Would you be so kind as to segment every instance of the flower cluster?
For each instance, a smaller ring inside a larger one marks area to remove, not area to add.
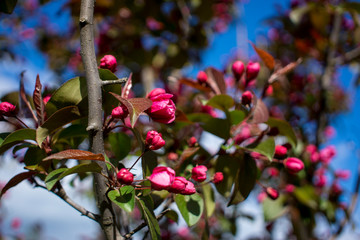
[[[154,121],[167,124],[171,123],[175,120],[175,116],[176,108],[174,103],[171,99],[173,96],[173,94],[165,93],[167,92],[163,89],[161,88],[157,88],[153,90],[146,96],[153,102],[151,107],[146,111],[147,113]]]

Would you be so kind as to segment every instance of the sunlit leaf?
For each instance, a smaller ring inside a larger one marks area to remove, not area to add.
[[[299,24],[301,20],[305,13],[307,13],[309,10],[309,5],[305,4],[306,5],[296,8],[290,12],[289,16],[291,21],[295,24]]]
[[[230,113],[231,121],[232,125],[236,125],[240,123],[245,119],[246,115],[247,114],[243,111],[237,110],[232,110],[234,111],[230,111]]]
[[[124,186],[117,190],[113,190],[108,193],[108,195],[109,199],[119,206],[121,208],[127,212],[132,212],[134,208],[135,204],[135,191],[134,187],[130,186]]]
[[[275,61],[273,57],[267,52],[257,47],[252,43],[251,43],[253,47],[259,56],[265,64],[270,70],[273,70],[275,65]]]
[[[313,209],[317,209],[318,205],[319,196],[315,191],[314,187],[309,185],[308,185],[301,187],[297,187],[294,192],[294,194],[298,201],[309,207]]]
[[[213,97],[208,101],[206,105],[211,106],[213,107],[225,111],[223,110],[228,110],[232,107],[234,106],[234,102],[233,98],[228,95],[224,94],[220,94]]]
[[[212,216],[215,210],[216,205],[215,201],[215,197],[214,192],[210,184],[206,184],[202,186],[202,192],[203,194],[206,211],[206,214],[208,218]]]
[[[6,133],[1,136],[3,137],[7,136],[6,137],[2,142],[2,143],[0,146],[0,154],[4,152],[13,146],[17,144],[26,140],[34,140],[35,142],[36,136],[36,131],[33,129],[21,129],[11,133],[6,136]]]
[[[269,118],[267,122],[265,123],[267,124],[271,127],[276,127],[279,131],[280,135],[282,135],[286,137],[293,148],[295,148],[297,143],[297,139],[292,127],[291,126],[289,123],[283,120],[274,118]]]
[[[146,204],[143,199],[138,199],[138,202],[141,209],[142,210],[144,219],[147,224],[148,225],[151,238],[151,239],[155,240],[159,240],[161,239],[159,223],[158,223],[157,219],[156,219],[152,209],[150,210]]]
[[[202,215],[204,208],[204,204],[203,200],[200,195],[196,194],[190,195],[185,195],[177,194],[175,198],[175,201],[182,216],[189,227],[195,225],[200,219]]]
[[[245,147],[248,150],[262,154],[268,158],[270,162],[271,161],[272,161],[274,155],[275,149],[275,143],[274,139],[270,137],[258,143],[251,144]]]
[[[285,196],[278,196],[280,197],[275,200],[273,200],[269,198],[264,199],[263,204],[262,202],[263,206],[264,219],[266,222],[273,221],[278,218],[282,216],[287,212],[287,208],[284,205],[286,198],[285,200]]]
[[[71,174],[80,173],[85,173],[89,172],[96,173],[100,173],[102,169],[96,162],[92,162],[90,163],[86,163],[77,165],[71,168],[63,168],[57,169],[53,171],[46,177],[45,182],[46,186],[48,190],[51,190],[58,181],[67,176]]]
[[[178,223],[178,219],[179,217],[176,211],[172,210],[171,210],[167,212],[165,216],[170,219],[177,223]]]

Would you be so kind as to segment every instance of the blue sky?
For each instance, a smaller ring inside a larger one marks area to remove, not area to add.
[[[44,224],[46,239],[79,239],[82,234],[93,236],[97,229],[97,225],[87,218],[83,217],[57,197],[41,189],[34,190],[26,182],[11,190],[7,200],[2,202],[8,218],[19,217],[23,220],[22,230],[27,230],[32,223],[38,221]],[[248,57],[252,57],[254,54],[247,40],[255,42],[257,33],[266,33],[262,20],[275,14],[275,4],[285,5],[288,1],[274,0],[263,1],[259,0],[249,0],[240,7],[240,18],[237,23],[230,26],[228,32],[218,35],[213,38],[211,47],[202,54],[203,63],[195,68],[200,69],[209,66],[221,68],[229,57],[240,47],[245,54],[249,53]],[[333,119],[332,124],[337,131],[337,135],[329,143],[337,146],[338,154],[333,163],[334,168],[350,169],[355,170],[359,161],[358,152],[360,145],[358,121],[360,107],[356,103],[360,102],[359,90],[352,87],[352,69],[342,68],[339,75],[343,85],[349,92],[349,97],[351,101],[351,110],[347,113]],[[46,67],[45,59],[38,59],[37,53],[32,51],[29,45],[24,44],[20,48],[28,52],[26,62],[16,63],[8,61],[0,61],[0,95],[10,91],[18,89],[18,74],[26,67],[28,79],[34,79],[37,73],[41,73],[41,79],[48,85],[54,84],[50,80],[55,76]],[[0,168],[0,181],[9,180],[15,173],[22,170],[17,164],[3,158]],[[70,195],[90,209],[96,210],[94,204],[69,188]],[[347,191],[352,191],[355,179],[352,175],[351,180],[341,182]],[[251,209],[260,214],[253,200],[249,200],[241,208]],[[263,227],[263,222],[257,220],[254,232]],[[356,213],[357,223],[360,219],[359,209]],[[246,228],[248,222],[242,222]],[[9,220],[4,225],[9,226]],[[28,85],[33,86],[31,80]]]

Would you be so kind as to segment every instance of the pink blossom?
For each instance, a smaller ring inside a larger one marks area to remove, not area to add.
[[[321,188],[325,186],[327,182],[327,179],[325,175],[318,175],[316,176],[315,177],[315,186],[319,188]]]
[[[306,146],[305,151],[309,153],[310,154],[311,154],[317,151],[317,147],[315,145],[311,144],[310,144]]]
[[[240,145],[242,142],[251,137],[251,131],[249,126],[248,125],[244,125],[244,126],[241,130],[239,134],[237,134],[234,138],[234,142],[238,145]]]
[[[15,113],[16,107],[12,104],[8,102],[4,102],[0,103],[0,116],[6,116],[8,117],[15,116]]]
[[[174,182],[175,176],[175,171],[172,169],[168,167],[162,166],[158,166],[160,167],[155,167],[152,173],[148,178],[148,179],[151,183],[151,188],[155,190],[165,190],[169,188],[172,184]]]
[[[208,78],[207,74],[203,71],[199,71],[197,75],[197,81],[202,84],[205,84],[206,83]]]
[[[174,180],[168,191],[174,193],[180,193],[185,189],[187,184],[188,184],[188,182],[184,177],[176,176]]]
[[[286,157],[287,153],[287,148],[283,146],[280,145],[276,145],[275,148],[275,153],[274,157],[280,159],[282,159]]]
[[[201,165],[194,167],[192,170],[192,179],[193,179],[198,182],[202,182],[206,180],[207,176],[206,175],[207,171],[207,167],[203,165]]]
[[[213,178],[212,182],[215,184],[217,184],[223,181],[224,177],[222,172],[216,172],[213,177]]]
[[[159,149],[165,145],[165,142],[163,138],[162,137],[161,133],[157,133],[159,132],[152,130],[147,133],[147,134],[145,142],[146,147],[151,150],[155,150]]]
[[[286,191],[284,192],[290,193],[294,192],[295,188],[295,186],[291,184],[287,184],[284,189]]]
[[[44,105],[46,105],[47,104],[51,97],[51,95],[48,95],[44,97],[43,100]]]
[[[171,161],[176,161],[178,158],[179,157],[177,153],[171,152],[167,155],[167,159]]]
[[[331,126],[327,126],[324,130],[324,133],[325,137],[329,139],[335,136],[336,132],[335,128]]]
[[[183,189],[180,193],[180,194],[185,195],[191,195],[197,192],[196,191],[194,184],[192,182],[188,181],[185,187],[185,189]]]
[[[244,72],[244,66],[243,62],[238,60],[239,61],[235,61],[232,65],[232,71],[234,76],[237,80],[240,79]]]
[[[247,64],[246,71],[246,80],[248,83],[251,79],[252,80],[256,78],[260,70],[260,64],[257,62],[251,62],[251,61]]]
[[[117,63],[116,58],[114,56],[110,55],[105,55],[100,61],[100,68],[105,69],[107,69],[111,71],[111,72],[115,72],[116,71]]]
[[[299,159],[294,157],[290,157],[290,158],[285,159],[283,163],[286,169],[288,169],[288,171],[292,173],[296,173],[300,171],[304,168],[304,163]]]
[[[241,102],[243,105],[247,105],[251,103],[253,98],[253,94],[249,91],[245,91],[242,95],[241,100]]]
[[[127,107],[123,105],[116,107],[112,110],[111,116],[115,119],[123,119],[127,117],[129,113]]]
[[[341,179],[348,179],[350,176],[350,171],[348,170],[335,170],[335,177]]]
[[[317,152],[313,152],[315,153],[312,153],[310,157],[310,161],[313,163],[317,163],[320,159],[320,154]]]
[[[21,224],[21,220],[18,218],[14,218],[11,223],[11,228],[14,230],[18,230],[20,228]]]
[[[162,123],[168,124],[174,121],[175,120],[175,116],[176,108],[174,102],[170,99],[174,96],[173,95],[165,92],[165,90],[160,88],[156,88],[149,93],[147,97],[153,102],[151,107],[147,110],[148,115],[155,121]]]
[[[188,140],[188,143],[189,147],[193,147],[197,144],[197,140],[194,136],[192,137]]]
[[[267,172],[270,176],[274,177],[279,176],[279,170],[277,168],[273,167],[269,167],[268,169],[267,167]]]
[[[125,168],[121,168],[117,174],[117,179],[120,183],[124,184],[129,185],[133,182],[134,177],[132,173]]]
[[[259,193],[257,197],[258,202],[261,203],[266,199],[267,195],[267,193],[262,191],[262,192]]]
[[[266,189],[266,193],[268,197],[269,197],[273,200],[276,200],[279,196],[279,192],[275,189],[271,187],[267,187]]]
[[[325,164],[329,164],[330,162],[336,154],[336,150],[334,146],[331,145],[324,148],[325,149],[320,150],[320,161],[324,163]]]
[[[218,116],[218,115],[214,109],[213,107],[206,105],[202,105],[201,108],[201,112],[207,113],[208,114],[215,118],[219,117]]]

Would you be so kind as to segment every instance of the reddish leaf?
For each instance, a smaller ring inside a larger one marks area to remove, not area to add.
[[[185,113],[178,109],[176,109],[176,115],[175,113],[176,118],[176,122],[180,121],[184,122],[188,122],[191,123],[191,122],[187,117]]]
[[[101,161],[105,161],[105,159],[103,155],[101,154],[95,154],[91,152],[87,151],[79,150],[75,149],[71,149],[69,150],[65,150],[58,153],[53,154],[43,159],[43,161],[45,161],[53,159],[57,160],[68,159],[87,160],[94,160]]]
[[[284,75],[291,71],[301,63],[302,59],[300,58],[295,62],[293,62],[280,69],[279,69],[274,73],[271,75],[268,81],[270,84],[276,80],[276,79],[282,75]]]
[[[35,88],[33,94],[33,100],[36,111],[37,116],[38,120],[38,125],[42,125],[44,122],[44,105],[41,94],[42,87],[39,76],[38,74],[36,78]]]
[[[151,107],[152,103],[153,102],[149,99],[145,98],[136,98],[126,99],[114,93],[110,92],[110,94],[111,94],[116,98],[123,104],[127,107],[129,112],[130,118],[130,122],[132,127],[134,127],[138,118],[139,118],[140,114],[147,110],[147,109]]]
[[[11,179],[10,180],[3,188],[1,191],[0,197],[9,189],[17,185],[24,180],[25,180],[32,176],[36,174],[37,173],[33,171],[29,171],[27,172],[23,172],[18,174]]]
[[[267,67],[271,70],[273,70],[275,65],[275,61],[273,57],[267,52],[261,49],[256,47],[252,42],[251,44],[257,53],[263,61]]]
[[[178,79],[179,83],[190,86],[191,87],[197,89],[201,91],[207,92],[211,92],[211,88],[204,86],[190,79],[184,78]]]
[[[129,94],[132,87],[132,72],[129,76],[127,81],[125,85],[122,90],[121,95],[122,98],[127,99],[128,99]]]
[[[253,113],[253,117],[251,121],[253,123],[263,123],[267,122],[269,118],[269,114],[267,106],[265,105],[261,99],[257,99],[256,104],[254,107]]]
[[[180,157],[180,162],[182,162],[193,155],[201,148],[197,147],[194,147],[196,148],[189,148],[185,149]]]
[[[210,67],[206,69],[206,72],[208,76],[208,80],[207,81],[210,86],[217,95],[222,94],[226,94],[226,84],[224,78],[223,73],[214,68]]]

